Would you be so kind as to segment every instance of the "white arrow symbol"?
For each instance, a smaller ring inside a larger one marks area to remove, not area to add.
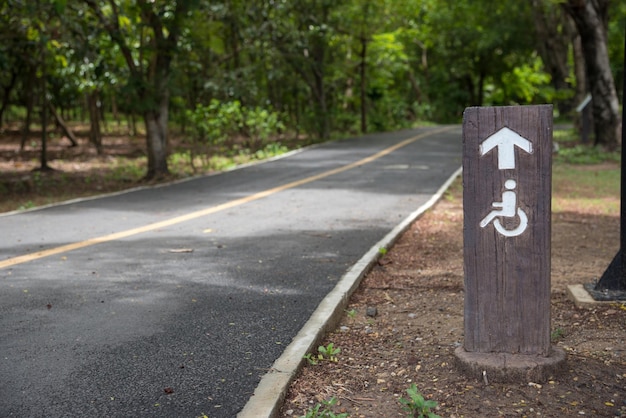
[[[504,127],[483,141],[480,145],[480,154],[483,156],[496,146],[498,150],[498,167],[500,170],[505,169],[515,169],[515,156],[514,147],[516,146],[529,153],[533,153],[532,143],[527,139],[523,137],[516,132],[506,127]]]

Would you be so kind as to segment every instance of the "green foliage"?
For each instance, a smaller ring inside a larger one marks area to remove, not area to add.
[[[562,145],[571,143],[578,142],[580,139],[577,133],[574,129],[558,129],[553,132],[553,141],[560,145]]]
[[[318,354],[314,355],[309,353],[302,357],[307,360],[309,364],[313,365],[317,365],[321,361],[337,362],[338,360],[336,356],[341,352],[341,348],[336,348],[333,343],[330,343],[326,346],[320,345],[318,348]]]
[[[561,327],[557,328],[551,332],[551,340],[554,344],[556,342],[564,336],[565,332]]]
[[[207,106],[197,105],[193,111],[187,110],[185,114],[185,119],[188,130],[188,140],[194,148],[186,151],[186,156],[194,173],[196,169],[199,155],[201,165],[206,168],[219,170],[235,163],[242,163],[250,160],[269,158],[286,152],[287,148],[276,142],[268,142],[273,136],[277,136],[284,127],[278,113],[258,107],[249,108],[242,106],[240,101],[222,102],[213,98]],[[224,162],[224,158],[232,160]]]
[[[615,162],[619,162],[621,158],[619,152],[608,152],[597,146],[584,145],[580,144],[572,147],[561,147],[555,157],[555,161],[571,164],[596,164],[609,161]]]
[[[262,2],[190,0],[184,1],[165,0],[156,2],[47,0],[38,2],[0,1],[0,78],[0,88],[7,106],[2,119],[24,122],[28,98],[42,98],[40,77],[46,76],[48,98],[61,110],[80,116],[85,94],[97,94],[102,112],[131,114],[140,117],[156,110],[169,97],[170,114],[196,148],[185,157],[194,164],[207,164],[211,157],[198,157],[218,149],[222,153],[237,155],[243,149],[264,154],[274,152],[264,149],[279,134],[295,132],[303,142],[332,138],[342,132],[358,133],[361,129],[361,110],[365,112],[366,131],[384,131],[413,126],[424,121],[459,122],[465,106],[555,103],[571,100],[575,83],[572,59],[568,63],[570,76],[565,87],[556,88],[549,72],[554,66],[543,62],[533,6],[544,2],[473,0],[285,1]],[[626,4],[612,1],[609,12],[608,45],[612,68],[620,90]]]
[[[253,154],[253,157],[260,160],[275,157],[285,153],[289,151],[287,147],[283,145],[278,142],[274,142],[266,145],[264,148],[257,151]]]
[[[218,100],[214,98],[207,107],[200,104],[196,105],[195,110],[186,110],[186,118],[189,123],[190,133],[194,141],[206,144],[216,145],[222,142],[239,131],[242,117],[241,112],[241,107],[239,102],[232,102],[223,104]]]
[[[192,138],[196,141],[204,144],[213,145],[221,144],[234,137],[244,135],[252,141],[261,143],[268,140],[270,136],[278,134],[284,127],[277,112],[272,111],[258,107],[251,108],[243,107],[239,101],[223,102],[213,98],[208,106],[198,104],[193,111],[186,110],[186,119],[190,125]]]
[[[337,355],[341,352],[341,348],[335,348],[333,343],[329,343],[327,346],[323,346],[323,345],[318,347],[318,351],[324,358],[331,359],[335,358],[334,362],[335,360],[336,362],[336,355]]]
[[[32,201],[28,201],[21,205],[19,206],[18,210],[25,210],[30,209],[36,206],[35,205]]]
[[[131,183],[139,181],[144,175],[146,163],[146,157],[134,159],[128,158],[120,158],[116,159],[112,170],[106,174],[106,178],[118,181],[123,181]]]
[[[441,418],[430,410],[437,407],[437,402],[430,400],[425,400],[421,393],[418,390],[416,385],[412,384],[406,391],[410,398],[408,399],[402,397],[398,400],[403,404],[403,408],[411,417],[418,418]]]
[[[322,403],[318,403],[311,409],[307,411],[305,415],[304,415],[299,418],[347,418],[349,414],[345,413],[336,414],[332,411],[331,407],[337,403],[337,398],[333,397],[326,401],[322,401]]]
[[[544,71],[541,59],[536,54],[530,63],[523,63],[502,74],[500,82],[486,86],[486,91],[485,104],[501,105],[520,104],[549,103],[553,101],[556,93],[550,83],[552,78]]]

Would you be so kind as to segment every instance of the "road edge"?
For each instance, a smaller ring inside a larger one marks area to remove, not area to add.
[[[462,168],[458,168],[426,203],[421,206],[407,217],[383,238],[370,248],[362,258],[353,265],[347,273],[343,276],[335,287],[320,303],[309,319],[280,356],[273,364],[269,372],[262,377],[252,396],[236,417],[241,418],[273,418],[277,417],[286,395],[288,389],[303,363],[303,356],[312,351],[314,347],[324,336],[328,332],[333,330],[339,322],[352,294],[358,287],[361,281],[369,271],[380,255],[380,248],[390,248],[409,227],[415,221],[438,202],[456,178],[461,175]]]

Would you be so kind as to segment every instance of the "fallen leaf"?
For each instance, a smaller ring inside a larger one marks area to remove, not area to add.
[[[166,387],[164,390],[164,391],[166,394],[170,394],[174,393],[174,392],[173,388],[169,387]]]

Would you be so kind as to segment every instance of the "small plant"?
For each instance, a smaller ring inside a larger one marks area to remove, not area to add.
[[[563,337],[565,333],[563,329],[561,328],[557,328],[551,332],[551,339],[554,343],[555,342]]]
[[[325,358],[329,359],[333,361],[337,361],[336,359],[336,355],[337,355],[341,352],[341,348],[335,348],[333,343],[330,343],[326,346],[319,346],[318,348],[318,352]]]
[[[418,390],[416,385],[412,384],[406,391],[410,398],[411,399],[400,398],[399,401],[404,405],[403,409],[410,414],[411,417],[418,418],[442,418],[431,411],[431,409],[437,407],[437,402],[430,400],[425,400],[424,398]]]
[[[326,347],[322,345],[318,347],[318,352],[317,356],[309,353],[302,357],[307,360],[311,365],[317,365],[320,361],[324,361],[337,362],[338,360],[336,356],[341,352],[341,348],[335,348],[333,343],[329,343]]]
[[[313,408],[308,410],[305,415],[304,415],[299,418],[347,418],[349,414],[345,413],[335,414],[330,408],[337,403],[337,398],[333,397],[326,401],[322,401],[322,403],[317,403]]]
[[[353,319],[356,315],[357,313],[356,309],[353,308],[349,310],[346,310],[346,312],[349,318]]]
[[[378,251],[381,256],[382,256],[386,255],[388,251],[387,248],[383,247],[380,247]]]
[[[19,206],[18,210],[26,210],[35,207],[35,205],[32,201],[28,201],[23,204]]]
[[[39,189],[40,189],[42,185],[43,181],[42,180],[42,175],[40,171],[35,171],[32,176],[33,180],[33,182],[38,190]]]

